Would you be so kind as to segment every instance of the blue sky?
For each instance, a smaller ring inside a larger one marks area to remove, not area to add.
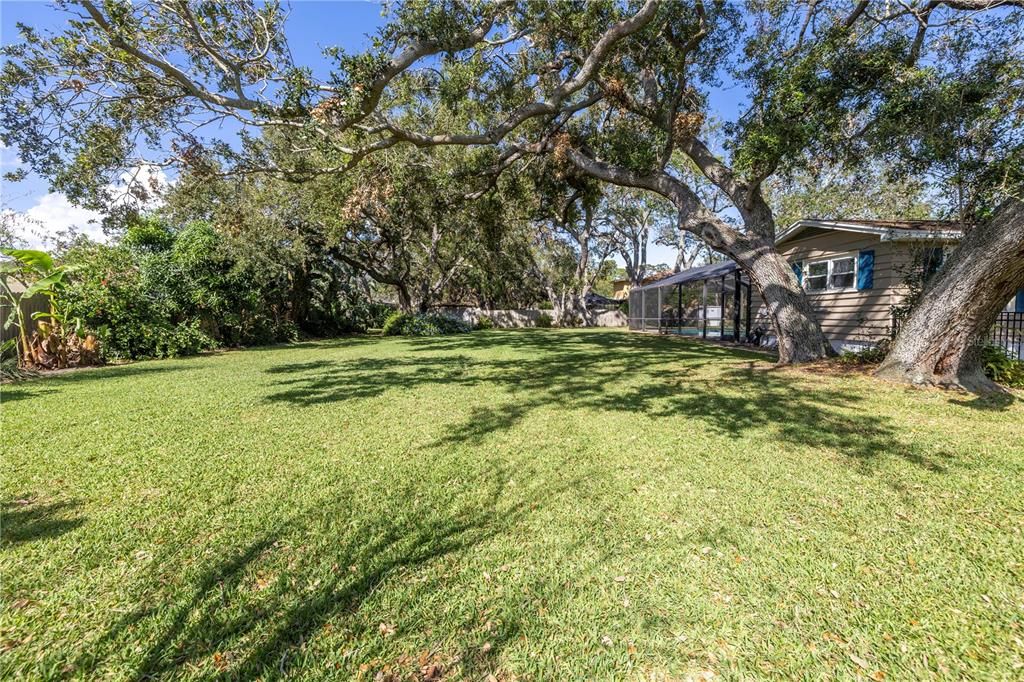
[[[286,31],[295,62],[310,67],[319,77],[327,74],[327,63],[322,54],[323,48],[339,45],[349,51],[359,51],[370,46],[368,34],[372,34],[383,22],[380,4],[366,1],[324,0],[298,0],[291,3]],[[50,193],[47,183],[39,177],[32,176],[19,183],[3,182],[0,188],[3,209],[22,212],[43,226],[30,230],[39,233],[51,233],[74,226],[96,238],[102,236],[95,221],[99,215],[71,205],[63,196]],[[17,39],[16,24],[22,22],[39,29],[59,30],[68,16],[43,0],[0,0],[0,40],[5,44]],[[743,98],[742,89],[727,80],[725,86],[712,92],[712,111],[725,120],[734,118]],[[649,252],[649,260],[653,263],[674,261],[674,251],[653,244]],[[5,173],[17,167],[17,150],[0,149],[0,164]]]

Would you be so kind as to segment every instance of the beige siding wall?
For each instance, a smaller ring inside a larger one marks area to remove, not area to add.
[[[861,250],[873,249],[875,253],[873,288],[869,290],[851,290],[815,293],[809,291],[808,296],[827,336],[833,343],[877,343],[889,335],[891,324],[892,306],[900,304],[905,294],[903,283],[907,266],[913,259],[913,251],[920,246],[901,242],[881,241],[878,236],[843,231],[823,230],[807,230],[798,237],[781,245],[781,253],[790,263],[848,256],[856,257]],[[757,311],[755,324],[770,328],[770,324],[759,296],[755,290],[752,297],[752,310]]]

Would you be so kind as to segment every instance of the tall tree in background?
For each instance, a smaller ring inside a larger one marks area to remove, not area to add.
[[[676,214],[671,204],[654,195],[623,188],[609,188],[602,203],[599,221],[607,234],[606,238],[623,261],[627,279],[632,287],[640,285],[648,274],[648,245],[662,232],[677,232]]]
[[[675,273],[710,262],[714,256],[714,252],[703,242],[688,232],[680,231],[670,224],[662,224],[654,239],[655,243],[672,248],[676,251],[676,257],[670,270]]]
[[[552,306],[554,321],[560,325],[577,326],[590,324],[590,316],[586,301],[615,246],[604,226],[598,221],[598,212],[604,201],[600,185],[592,180],[567,176],[544,164],[533,175],[533,187],[535,226],[533,273],[542,282]]]

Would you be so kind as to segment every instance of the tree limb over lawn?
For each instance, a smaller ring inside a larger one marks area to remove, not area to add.
[[[514,169],[530,155],[550,156],[569,173],[654,192],[674,202],[680,227],[739,263],[763,298],[779,342],[780,363],[799,362],[827,356],[832,349],[797,278],[775,247],[776,219],[763,192],[766,179],[836,163],[853,165],[901,152],[904,172],[930,173],[951,158],[957,167],[946,179],[957,190],[949,210],[980,215],[1020,189],[1021,134],[1011,129],[1020,112],[1021,14],[1018,2],[907,2],[883,15],[867,2],[758,3],[742,9],[731,3],[590,2],[398,3],[369,53],[355,55],[328,49],[335,68],[323,83],[291,62],[282,33],[284,15],[277,6],[245,3],[197,11],[184,2],[100,5],[81,0],[85,14],[56,39],[25,31],[22,44],[8,48],[2,84],[4,141],[16,144],[29,165],[79,200],[88,201],[103,185],[103,173],[133,161],[139,148],[173,139],[160,163],[228,173],[268,173],[295,180],[343,172],[402,143],[427,148],[457,145],[495,147],[499,172]],[[708,102],[723,69],[750,91],[748,107],[725,130],[722,148],[709,144]],[[229,116],[259,131],[272,130],[292,147],[280,155],[244,130],[240,148],[200,139],[203,126]],[[737,225],[724,220],[697,193],[680,169],[692,165],[739,217]]]

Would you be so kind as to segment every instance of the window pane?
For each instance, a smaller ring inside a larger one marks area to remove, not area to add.
[[[924,278],[927,280],[940,269],[944,258],[944,253],[941,247],[927,249],[923,254],[924,266]]]
[[[854,258],[846,258],[833,261],[833,272],[839,274],[852,273],[854,270]]]
[[[832,282],[832,288],[852,288],[854,283],[854,273],[848,273],[846,274],[841,274],[833,275]]]
[[[825,290],[827,278],[825,274],[818,276],[809,276],[805,278],[806,288],[809,291],[814,291]]]
[[[832,274],[830,284],[830,288],[849,288],[854,286],[854,258],[846,258],[832,261]]]
[[[809,265],[808,272],[809,277],[827,276],[828,262],[821,262],[819,263],[813,263]]]

